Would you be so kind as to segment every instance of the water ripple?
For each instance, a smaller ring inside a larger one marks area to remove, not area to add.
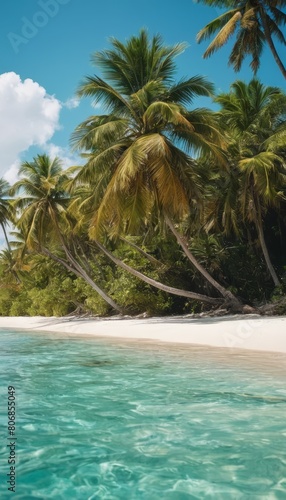
[[[95,499],[117,500],[136,499],[157,500],[213,499],[218,500],[241,499],[278,500],[286,498],[285,459],[286,439],[285,406],[286,401],[285,378],[285,358],[276,355],[271,358],[250,353],[233,355],[231,360],[217,351],[194,347],[172,347],[109,342],[95,339],[66,338],[56,335],[2,331],[1,336],[0,373],[0,389],[1,401],[5,398],[7,385],[15,385],[17,397],[17,492],[13,496],[16,500],[76,498],[80,500]],[[5,500],[11,497],[4,482],[0,482],[0,498]],[[6,406],[1,404],[0,421],[6,427]],[[7,456],[6,444],[0,443],[1,458]],[[1,471],[8,467],[5,457],[1,462]]]

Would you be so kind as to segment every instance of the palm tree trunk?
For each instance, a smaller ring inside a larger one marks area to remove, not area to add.
[[[5,226],[3,222],[0,222],[1,225],[6,243],[9,254],[9,257],[11,265],[12,266],[13,262],[12,256],[12,252],[9,240],[7,234]],[[13,267],[11,269],[17,283],[20,284],[21,282],[21,281],[17,273]]]
[[[153,279],[148,277],[140,272],[134,269],[115,256],[105,248],[102,244],[95,240],[95,243],[102,252],[110,258],[114,263],[134,276],[156,288],[169,293],[180,296],[190,298],[197,301],[206,303],[214,305],[220,305],[222,301],[218,298],[214,298],[204,295],[184,290],[179,289],[165,285]]]
[[[59,226],[58,221],[53,211],[51,209],[51,214],[53,222],[57,232],[61,245],[66,255],[67,259],[71,265],[71,268],[76,275],[84,279],[102,298],[104,300],[114,309],[120,313],[122,312],[121,308],[99,287],[94,282],[83,268],[74,258],[68,248]]]
[[[154,257],[148,253],[146,252],[137,245],[121,236],[120,235],[120,240],[122,241],[136,250],[142,255],[152,264],[157,267],[161,267],[161,269],[164,265],[158,260]]]
[[[72,242],[73,250],[75,256],[77,260],[84,269],[85,270],[87,274],[92,274],[92,270],[86,257],[83,250],[81,243],[77,240]],[[81,255],[80,255],[77,247],[79,247],[81,251]]]
[[[57,256],[44,247],[42,247],[41,251],[50,258],[64,266],[65,268],[77,276],[83,279],[114,309],[118,312],[122,314],[122,309],[99,287],[94,282],[87,274],[83,268],[72,258],[68,260],[70,260],[70,265],[63,259]]]
[[[70,256],[68,257],[71,262],[73,266],[77,271],[80,276],[100,295],[102,299],[106,301],[113,309],[120,313],[124,313],[120,306],[117,305],[112,298],[108,296],[105,291],[100,288],[88,275],[86,272],[78,263],[74,258]]]
[[[278,54],[272,39],[270,30],[267,21],[265,13],[263,6],[260,6],[260,10],[259,8],[263,28],[264,30],[265,37],[273,56],[279,68],[285,79],[286,79],[286,70]]]
[[[67,258],[72,265],[73,269],[77,271],[78,275],[84,279],[94,290],[96,290],[99,295],[114,309],[118,312],[121,313],[123,312],[121,308],[112,299],[90,278],[86,272],[81,266],[73,257],[65,245],[64,244],[63,248],[66,254]]]
[[[0,223],[1,225],[1,229],[2,227],[3,232],[7,247],[9,252],[11,252],[11,248],[10,243],[8,239],[7,233],[5,227],[4,223],[2,222]]]
[[[278,277],[275,271],[270,258],[267,246],[265,241],[262,220],[261,209],[260,202],[258,197],[256,197],[257,216],[256,223],[256,224],[259,240],[264,257],[267,267],[275,285],[275,286],[279,286],[280,282]]]
[[[176,238],[178,243],[179,244],[190,261],[194,266],[202,275],[215,289],[219,291],[219,292],[230,305],[235,308],[241,309],[241,303],[230,291],[226,289],[215,280],[208,272],[197,260],[189,249],[182,236],[176,229],[168,216],[164,214],[165,220],[168,226]]]

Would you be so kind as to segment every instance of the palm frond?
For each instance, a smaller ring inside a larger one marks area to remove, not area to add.
[[[100,78],[96,76],[92,77],[86,77],[80,85],[77,91],[77,96],[81,98],[82,97],[93,97],[93,105],[101,104],[105,109],[115,115],[123,116],[128,116],[130,113],[130,109],[128,103],[119,92],[116,91],[116,89]]]
[[[237,23],[241,20],[242,15],[241,15],[240,11],[237,11],[223,27],[216,36],[207,49],[204,53],[203,57],[206,58],[210,56],[216,51],[224,45],[225,45],[229,38],[233,33],[237,27]]]
[[[71,137],[71,141],[74,146],[74,150],[83,149],[87,150],[105,148],[113,144],[126,135],[126,130],[128,127],[129,122],[126,118],[122,118],[112,115],[102,115],[100,116],[92,116],[83,122],[76,128]]]
[[[274,22],[270,16],[266,13],[265,16],[266,16],[266,20],[268,24],[271,35],[275,35],[281,44],[286,45],[286,40],[284,34],[279,28],[276,22]]]
[[[199,43],[209,38],[218,31],[222,29],[225,25],[225,24],[229,22],[237,12],[239,12],[237,8],[232,10],[231,10],[224,13],[209,23],[201,30],[199,32],[197,35],[197,42]]]
[[[141,30],[139,37],[133,36],[125,44],[114,38],[111,38],[111,44],[114,50],[106,50],[93,54],[92,58],[92,62],[101,68],[105,78],[111,82],[119,92],[128,95],[131,93],[135,93],[142,88],[151,80],[160,80],[168,82],[170,81],[175,71],[174,58],[182,52],[186,47],[186,43],[180,43],[173,46],[164,46],[160,35],[155,35],[150,41],[146,30]]]
[[[166,127],[167,126],[173,125],[183,130],[193,130],[193,127],[189,120],[181,112],[180,107],[176,104],[169,102],[158,101],[151,104],[147,109],[144,114],[142,118],[146,131],[158,130]]]
[[[183,79],[176,84],[170,87],[169,92],[169,99],[177,104],[181,104],[185,106],[192,104],[194,98],[198,96],[212,96],[214,93],[214,85],[205,78],[197,75],[187,80]]]

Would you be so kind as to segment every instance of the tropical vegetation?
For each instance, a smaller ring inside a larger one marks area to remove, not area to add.
[[[229,59],[229,64],[233,66],[235,71],[239,71],[245,58],[249,55],[252,57],[250,65],[255,74],[260,66],[260,59],[265,44],[267,44],[271,51],[275,61],[284,77],[286,79],[286,69],[276,49],[273,38],[275,37],[282,45],[286,45],[286,40],[281,27],[285,25],[286,21],[286,14],[282,10],[286,5],[286,0],[197,0],[207,5],[221,9],[229,9],[216,18],[199,31],[197,38],[199,43],[209,38],[216,33],[216,35],[204,53],[205,58],[209,57],[216,51],[226,44],[230,37],[236,33],[236,40],[231,52]]]
[[[151,39],[145,29],[124,43],[112,38],[110,49],[95,53],[92,60],[100,74],[86,77],[78,88],[78,98],[91,98],[94,104],[100,103],[103,113],[90,116],[77,127],[71,139],[73,148],[82,155],[85,165],[64,169],[60,159],[39,155],[21,165],[17,182],[11,187],[3,179],[0,183],[0,223],[6,234],[6,248],[0,254],[0,315],[133,314],[178,314],[208,311],[220,312],[267,311],[271,302],[281,314],[285,305],[286,269],[286,95],[281,89],[265,86],[256,78],[247,83],[237,79],[227,92],[216,94],[213,84],[204,77],[197,75],[177,81],[175,59],[184,49],[184,43],[166,47],[158,34]],[[243,29],[235,50],[242,59],[236,63],[236,70],[251,47],[247,23],[261,23],[265,14],[271,35],[277,35],[281,23],[280,8],[284,2],[259,2],[259,8],[250,2],[236,2],[236,11],[222,16],[200,34],[200,40],[223,28],[208,54],[220,46],[229,37],[239,19]],[[260,54],[259,43],[267,41],[267,32],[253,30],[253,69],[256,70]],[[196,106],[196,102],[202,95],[215,103],[217,111]],[[232,7],[231,2],[205,2],[214,5]],[[274,16],[277,28],[270,22],[268,8]]]

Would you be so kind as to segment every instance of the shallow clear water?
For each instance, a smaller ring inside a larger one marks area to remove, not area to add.
[[[22,333],[11,331],[0,331],[0,378],[1,438],[0,498],[29,499],[144,499],[148,500],[223,499],[286,499],[286,384],[286,357],[282,355],[245,352],[227,353],[222,349],[123,342],[41,333]],[[15,386],[16,394],[17,478],[15,495],[7,491],[7,385]]]

